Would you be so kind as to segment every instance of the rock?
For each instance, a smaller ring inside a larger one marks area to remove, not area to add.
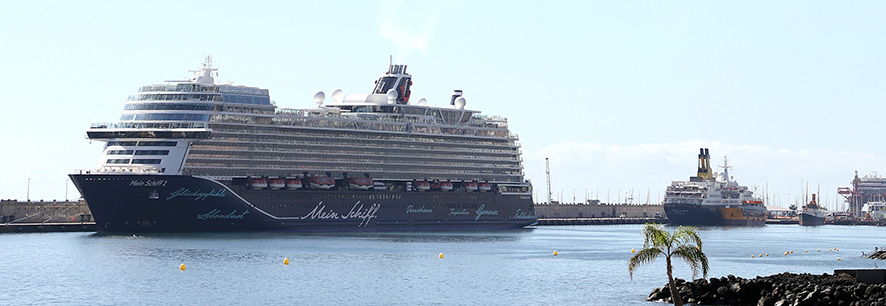
[[[724,277],[688,281],[676,278],[677,289],[687,304],[712,305],[756,305],[760,306],[781,305],[814,305],[818,306],[841,305],[886,305],[886,285],[871,285],[859,283],[849,275],[821,275],[782,273],[769,276],[759,276],[752,279],[746,279],[732,275]],[[669,286],[665,285],[652,291],[647,300],[656,301],[671,302]]]

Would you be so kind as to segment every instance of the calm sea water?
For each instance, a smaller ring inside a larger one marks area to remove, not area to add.
[[[666,283],[664,259],[639,268],[631,281],[626,267],[631,248],[642,248],[641,225],[617,225],[609,226],[551,226],[519,231],[485,232],[337,234],[272,233],[219,234],[106,235],[84,233],[0,234],[0,304],[11,305],[341,305],[656,305],[643,300],[653,289]],[[750,277],[787,272],[829,273],[842,268],[886,268],[886,262],[862,259],[861,252],[886,245],[886,229],[877,227],[827,226],[806,228],[795,225],[774,225],[758,228],[701,228],[701,234],[711,266],[709,277],[732,275]],[[676,277],[691,278],[691,271],[681,262],[675,268]],[[186,271],[179,271],[179,264],[186,264]],[[291,259],[288,267],[283,264],[284,258]],[[763,259],[750,256],[764,254]]]

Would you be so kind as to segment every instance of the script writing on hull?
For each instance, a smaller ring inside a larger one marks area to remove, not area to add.
[[[363,204],[359,201],[356,202],[347,213],[341,213],[329,208],[321,201],[315,206],[313,210],[301,218],[304,220],[308,219],[313,220],[346,220],[351,219],[360,220],[359,227],[366,227],[372,219],[377,218],[377,214],[380,208],[380,204],[374,203],[368,206]]]
[[[199,189],[195,191],[191,191],[190,189],[186,188],[181,188],[177,190],[172,192],[171,192],[169,197],[165,200],[169,200],[180,197],[193,197],[195,201],[200,201],[204,200],[209,197],[215,197],[224,198],[226,195],[226,189],[213,189],[209,191],[204,192]]]

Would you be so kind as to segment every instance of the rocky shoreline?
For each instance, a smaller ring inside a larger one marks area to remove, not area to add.
[[[783,273],[769,276],[746,279],[730,275],[726,277],[706,279],[697,279],[691,282],[676,278],[676,285],[684,303],[704,305],[757,305],[761,306],[814,305],[820,306],[837,305],[843,306],[868,305],[886,305],[886,284],[865,284],[846,274],[834,275],[825,274],[821,275]],[[666,283],[664,287],[654,289],[646,301],[673,303],[669,288]]]
[[[865,258],[872,259],[886,260],[886,251],[882,250],[880,250],[874,249],[876,250],[872,253],[868,254],[863,252],[863,255]]]

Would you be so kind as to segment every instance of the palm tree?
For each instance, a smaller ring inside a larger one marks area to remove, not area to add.
[[[702,252],[702,242],[695,227],[687,226],[679,226],[672,234],[666,231],[661,224],[651,224],[647,223],[643,229],[644,241],[644,248],[631,257],[628,264],[629,273],[631,277],[635,268],[640,265],[653,262],[660,255],[664,255],[666,259],[668,280],[671,294],[675,305],[682,306],[683,304],[674,280],[672,270],[672,257],[681,258],[686,261],[692,270],[694,278],[697,274],[698,267],[702,269],[703,277],[706,277],[709,269],[707,256]]]

